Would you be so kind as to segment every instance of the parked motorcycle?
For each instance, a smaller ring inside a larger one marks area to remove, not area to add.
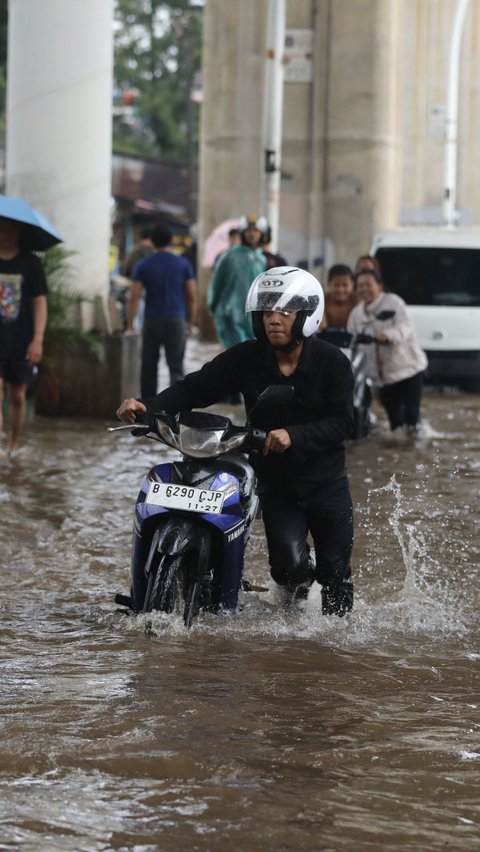
[[[367,373],[366,355],[358,348],[358,344],[375,344],[375,338],[367,334],[353,334],[342,328],[331,328],[323,329],[318,335],[320,338],[339,347],[350,360],[354,379],[353,403],[354,415],[354,426],[352,436],[353,440],[362,440],[372,433],[377,423],[377,418],[370,409],[373,396],[373,384]]]
[[[288,403],[294,394],[292,387],[270,386],[259,397],[245,426],[235,426],[228,417],[206,412],[192,411],[171,415],[163,413],[142,416],[142,422],[134,426],[110,427],[111,432],[127,429],[136,437],[144,436],[178,450],[183,458],[156,465],[146,475],[136,500],[131,561],[131,595],[116,595],[115,602],[135,613],[161,612],[181,614],[188,628],[200,611],[235,610],[242,581],[245,549],[258,508],[254,470],[243,453],[261,451],[267,433],[254,428],[252,423],[259,408]]]

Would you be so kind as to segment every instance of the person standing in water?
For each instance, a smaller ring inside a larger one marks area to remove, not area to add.
[[[27,387],[32,380],[36,366],[40,363],[43,353],[43,345],[47,319],[47,285],[42,263],[38,256],[21,248],[22,224],[5,218],[0,218],[0,431],[3,431],[3,403],[7,384],[9,388],[9,433],[7,449],[8,456],[14,456],[18,449],[21,433],[25,420]]]
[[[407,306],[403,299],[396,294],[384,291],[383,282],[374,270],[360,272],[356,278],[356,288],[360,303],[352,310],[347,323],[348,330],[353,333],[364,333],[372,336],[377,343],[360,345],[367,357],[369,375],[378,388],[380,400],[388,416],[391,431],[412,436],[417,435],[420,419],[420,407],[425,371],[428,364],[426,355],[419,343],[413,322],[409,316]]]

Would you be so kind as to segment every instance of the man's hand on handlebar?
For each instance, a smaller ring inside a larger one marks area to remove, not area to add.
[[[270,452],[283,452],[291,446],[291,440],[288,431],[284,429],[276,429],[268,433],[262,451],[263,455],[266,455]]]
[[[116,412],[116,415],[118,419],[128,424],[136,424],[136,414],[145,414],[147,410],[146,406],[144,404],[133,398],[125,399]]]

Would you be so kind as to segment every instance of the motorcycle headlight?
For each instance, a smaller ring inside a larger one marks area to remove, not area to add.
[[[179,435],[177,435],[167,423],[158,418],[157,417],[155,424],[155,430],[165,443],[171,446],[176,449],[180,450],[179,439]]]
[[[237,448],[245,441],[245,434],[240,434],[234,435],[226,440],[222,440],[224,430],[203,430],[188,426],[180,425],[179,435],[175,436],[178,442],[178,449],[183,453],[189,456],[196,457],[210,457],[219,455]]]

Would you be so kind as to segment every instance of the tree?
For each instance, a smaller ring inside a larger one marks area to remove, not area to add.
[[[192,162],[195,158],[198,138],[198,114],[190,95],[201,66],[201,32],[203,12],[203,0],[115,0],[114,25],[114,71],[115,89],[119,94],[114,106],[114,147],[116,151],[146,156],[155,156],[174,161]],[[0,0],[0,145],[5,132],[8,14],[8,0]]]
[[[116,0],[114,31],[114,76],[116,95],[114,107],[114,149],[119,152],[155,157],[175,161],[191,161],[198,137],[198,117],[191,96],[196,76],[200,72],[201,48],[202,4],[193,0],[173,0],[169,3],[158,0]]]

